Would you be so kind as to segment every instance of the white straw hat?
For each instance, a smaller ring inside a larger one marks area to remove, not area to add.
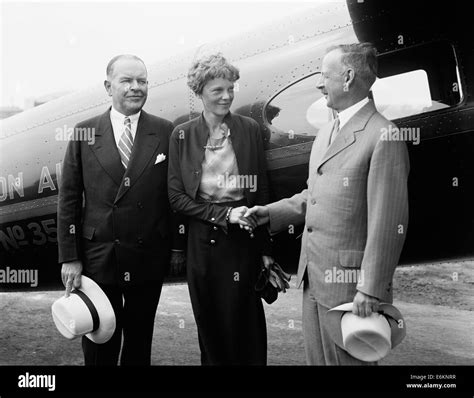
[[[334,341],[337,345],[345,350],[354,357],[360,360],[370,362],[378,361],[387,355],[389,351],[401,342],[406,334],[406,329],[404,320],[400,312],[393,305],[386,303],[379,304],[379,309],[377,313],[372,313],[371,316],[363,318],[353,314],[352,311],[353,303],[351,302],[336,307],[328,311],[326,315],[326,328]]]
[[[68,298],[64,296],[55,301],[52,306],[52,314],[54,322],[57,328],[62,335],[69,339],[73,339],[84,335],[92,341],[98,344],[106,343],[112,336],[115,330],[116,324],[115,314],[112,306],[108,298],[99,286],[91,279],[85,276],[81,276],[81,285],[79,289],[74,289]]]

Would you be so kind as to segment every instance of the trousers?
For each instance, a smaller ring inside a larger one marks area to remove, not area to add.
[[[318,303],[311,291],[307,276],[305,274],[303,292],[303,331],[306,360],[308,365],[347,365],[358,366],[377,365],[377,362],[365,362],[355,358],[334,343],[325,327],[325,318],[326,312],[330,309]]]
[[[126,287],[121,287],[110,285],[99,285],[110,300],[116,316],[116,329],[111,339],[103,344],[96,344],[83,335],[82,339],[82,347],[86,366],[116,366],[120,357],[120,366],[147,366],[151,364],[151,351],[155,316],[161,292],[163,280],[152,284]],[[123,333],[123,347],[120,355],[122,339]]]

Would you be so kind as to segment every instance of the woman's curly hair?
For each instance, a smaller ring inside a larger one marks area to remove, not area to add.
[[[225,78],[234,83],[240,77],[238,69],[226,61],[220,52],[216,54],[208,55],[194,62],[188,72],[187,78],[188,78],[187,84],[196,95],[202,94],[203,89],[207,82],[216,78]]]

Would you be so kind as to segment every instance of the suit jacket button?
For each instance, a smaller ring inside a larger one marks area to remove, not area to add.
[[[316,200],[314,199],[312,199],[311,202],[312,205],[315,205],[316,204]]]
[[[142,209],[143,207],[142,203],[140,202],[138,202],[137,205],[138,208]]]
[[[216,243],[214,239],[213,238],[210,242],[211,245],[214,245]]]
[[[218,227],[216,226],[214,226],[213,229],[214,230],[216,230],[214,231],[218,230]]]
[[[324,173],[320,170],[318,170],[317,173],[318,175],[322,175]]]
[[[120,240],[119,239],[115,239],[114,242],[117,246],[118,245],[120,244]]]
[[[212,216],[211,221],[215,221],[215,218],[213,217]]]
[[[310,234],[312,232],[312,228],[308,227],[307,230]]]
[[[143,243],[143,239],[142,238],[138,238],[137,240],[138,244],[142,245]]]

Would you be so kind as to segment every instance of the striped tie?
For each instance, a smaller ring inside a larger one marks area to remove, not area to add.
[[[333,143],[336,137],[339,132],[339,125],[340,123],[339,118],[340,117],[336,116],[332,131],[331,132],[329,146]]]
[[[127,169],[130,158],[131,153],[133,144],[133,138],[131,132],[131,121],[129,117],[126,117],[124,121],[124,130],[119,141],[118,146],[119,152],[123,166]]]

